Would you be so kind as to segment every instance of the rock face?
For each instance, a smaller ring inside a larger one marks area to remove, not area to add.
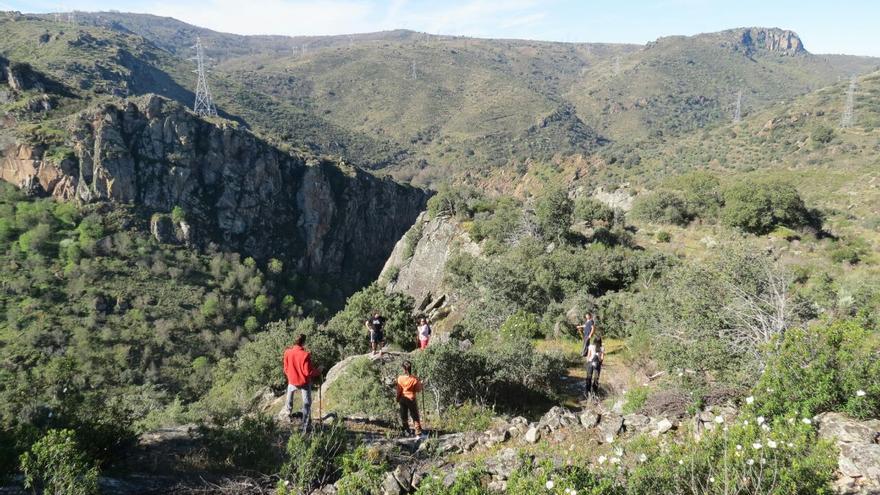
[[[844,494],[873,494],[880,493],[880,437],[880,420],[858,421],[847,417],[839,413],[824,413],[818,419],[819,437],[834,442],[839,450],[838,465],[839,477],[835,484],[837,491]]]
[[[747,52],[752,53],[761,50],[788,55],[796,55],[806,52],[802,42],[798,35],[792,31],[773,28],[747,28],[742,30],[740,40],[740,44],[745,48]]]
[[[70,119],[68,145],[72,152],[58,163],[41,146],[18,142],[7,145],[2,152],[0,178],[18,185],[33,176],[45,192],[60,199],[84,202],[107,201],[140,205],[153,212],[169,212],[175,205],[183,208],[197,233],[196,237],[260,259],[275,257],[291,263],[303,274],[325,277],[327,282],[346,281],[342,295],[373,280],[398,239],[410,227],[426,203],[427,193],[334,162],[283,152],[246,131],[224,124],[216,125],[196,117],[180,105],[152,94],[117,104],[107,104],[83,112]]]
[[[445,289],[443,282],[447,262],[454,253],[459,250],[476,256],[480,254],[480,248],[461,227],[455,220],[446,217],[428,218],[427,213],[422,213],[408,233],[397,242],[383,269],[380,277],[388,281],[387,290],[408,294],[414,298],[418,309],[427,313],[449,303],[450,296]]]

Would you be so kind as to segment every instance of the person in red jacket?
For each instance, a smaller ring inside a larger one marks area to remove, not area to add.
[[[286,400],[284,410],[287,415],[291,415],[292,402],[294,391],[302,390],[303,407],[302,412],[302,426],[303,432],[307,432],[311,427],[311,390],[312,380],[320,375],[320,368],[312,364],[310,352],[306,351],[304,347],[306,338],[305,334],[300,334],[292,347],[286,349],[283,354],[283,369],[288,381]]]

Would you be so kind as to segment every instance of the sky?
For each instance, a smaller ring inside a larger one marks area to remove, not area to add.
[[[612,1],[574,0],[229,0],[0,0],[0,9],[37,13],[75,10],[139,12],[173,17],[192,24],[220,31],[243,34],[317,35],[360,33],[403,28],[437,34],[579,42],[645,43],[667,35],[688,35],[746,26],[780,27],[796,31],[810,52],[880,56],[880,0],[723,0],[616,0]]]

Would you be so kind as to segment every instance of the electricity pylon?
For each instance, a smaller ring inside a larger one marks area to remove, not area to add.
[[[196,72],[198,76],[195,100],[193,111],[200,116],[216,116],[217,114],[207,82],[203,48],[199,37],[197,37],[195,48],[196,50],[196,55],[195,59],[197,63],[197,68]]]
[[[851,79],[847,93],[846,101],[840,124],[841,128],[847,128],[852,126],[853,122],[854,98],[854,94],[857,80],[854,74]]]
[[[741,122],[741,112],[742,94],[742,90],[740,90],[737,95],[737,100],[733,119],[733,123],[737,124]]]

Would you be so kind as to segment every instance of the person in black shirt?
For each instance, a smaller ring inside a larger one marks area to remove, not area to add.
[[[371,354],[376,355],[378,352],[381,357],[382,349],[385,344],[384,331],[385,319],[378,311],[374,311],[372,316],[365,321],[365,325],[368,330],[371,350]]]
[[[595,321],[591,312],[587,312],[584,317],[585,321],[583,325],[577,325],[577,329],[583,339],[582,356],[586,358],[588,347],[595,332]]]

